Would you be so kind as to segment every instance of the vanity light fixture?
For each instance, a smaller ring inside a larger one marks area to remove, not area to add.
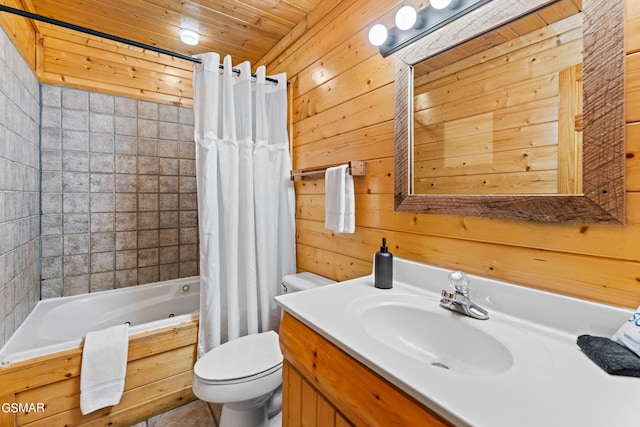
[[[396,26],[388,30],[381,24],[374,25],[369,32],[369,40],[372,45],[379,47],[380,54],[385,57],[393,53],[462,16],[492,0],[430,0],[430,5],[416,12],[412,6],[403,6],[398,11],[395,18]]]
[[[438,9],[443,9],[449,7],[455,7],[457,2],[453,0],[430,0],[430,4],[433,8]]]
[[[417,18],[417,13],[415,9],[411,6],[405,5],[398,10],[395,17],[395,23],[397,28],[401,30],[407,30],[413,27],[416,22]]]
[[[388,37],[388,32],[385,26],[381,24],[377,24],[372,26],[369,32],[369,41],[372,45],[376,46],[380,46],[387,41]]]
[[[185,28],[181,28],[178,32],[181,42],[187,45],[192,46],[198,45],[200,39],[200,35],[197,31]]]

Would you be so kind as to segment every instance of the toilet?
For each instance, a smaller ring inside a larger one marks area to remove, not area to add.
[[[192,387],[194,394],[203,401],[222,404],[223,408],[219,427],[281,427],[281,394],[283,357],[280,350],[278,334],[274,330],[233,339],[211,350],[195,363]],[[306,272],[285,276],[282,281],[283,293],[302,291],[333,283],[334,281],[312,273]]]

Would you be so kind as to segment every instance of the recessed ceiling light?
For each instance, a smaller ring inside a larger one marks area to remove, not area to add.
[[[182,42],[187,45],[193,46],[198,45],[200,38],[200,34],[194,30],[183,28],[181,28],[178,33]]]

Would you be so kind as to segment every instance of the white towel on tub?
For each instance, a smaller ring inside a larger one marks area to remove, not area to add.
[[[87,414],[96,410],[119,403],[124,389],[124,381],[126,370],[128,351],[128,325],[124,324],[97,331],[89,332],[85,337],[81,364],[80,387],[80,406],[82,414]]]
[[[352,175],[348,171],[348,164],[339,166],[327,168],[325,175],[325,228],[340,233],[354,233],[355,229],[355,205],[354,184]]]

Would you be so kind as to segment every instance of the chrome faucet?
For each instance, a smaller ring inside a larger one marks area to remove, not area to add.
[[[465,273],[461,271],[452,271],[448,277],[448,282],[452,291],[446,289],[442,291],[441,296],[440,305],[445,308],[465,315],[476,319],[485,320],[489,318],[487,311],[473,303],[469,297],[469,279]]]

